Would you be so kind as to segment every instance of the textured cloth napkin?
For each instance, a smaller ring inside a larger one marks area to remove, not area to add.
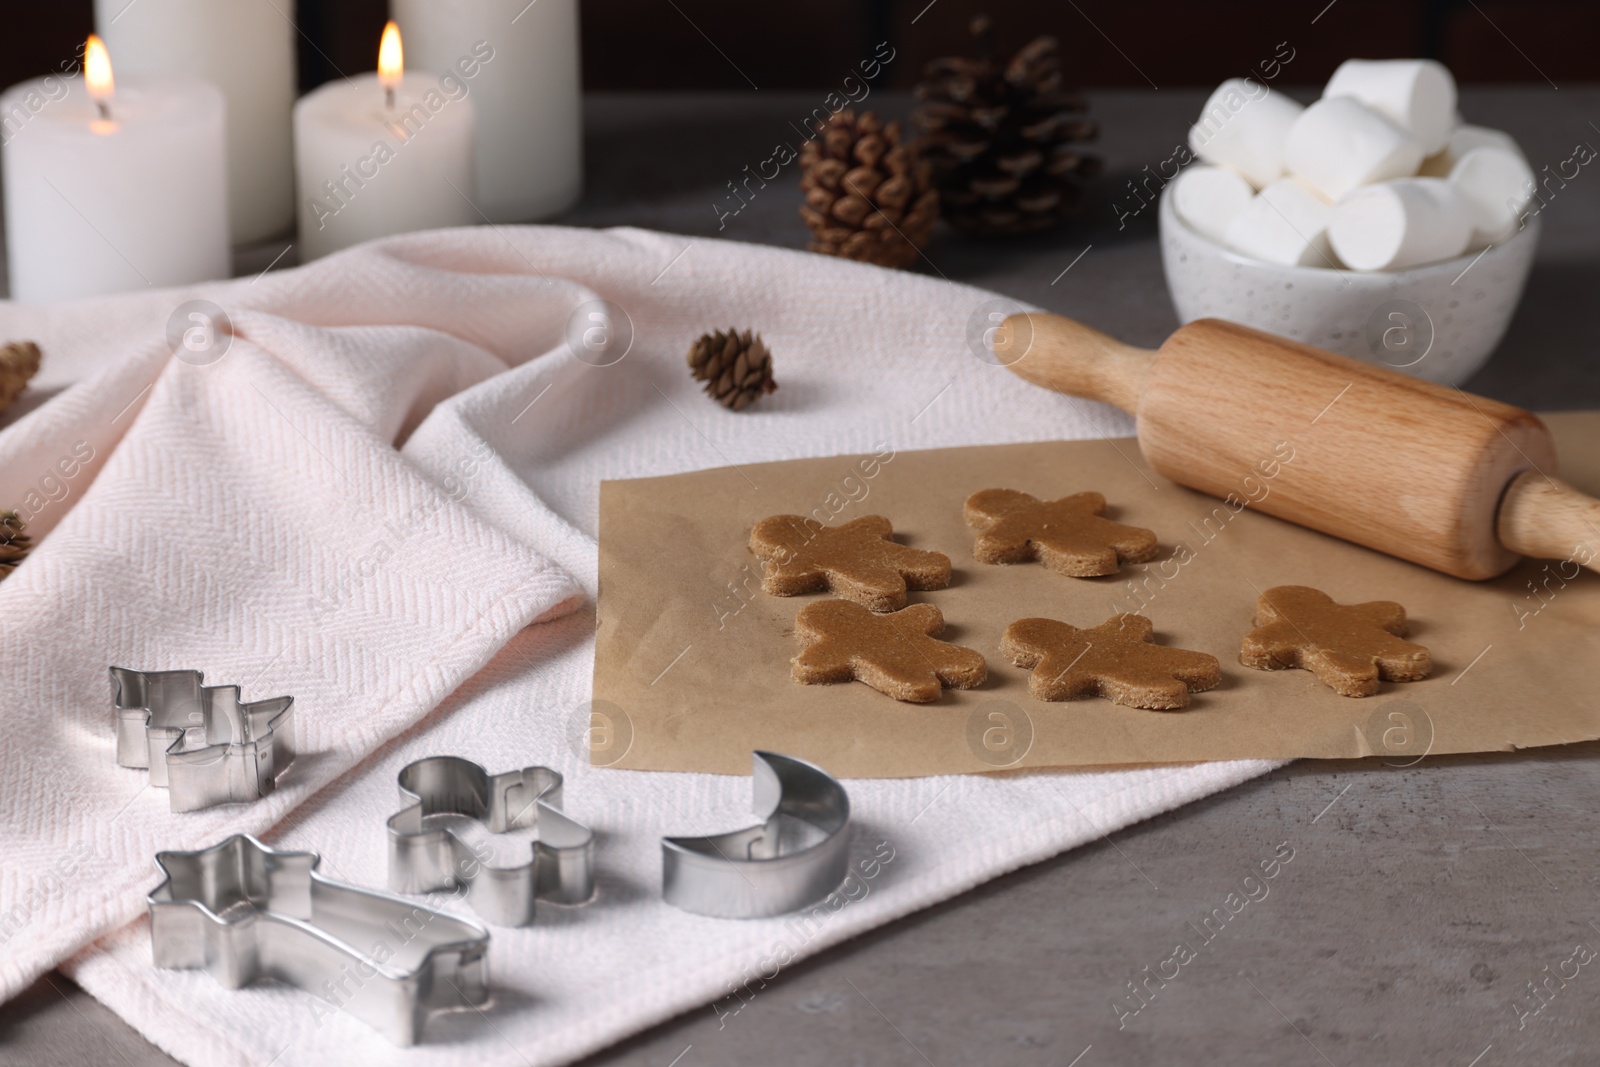
[[[34,393],[50,398],[0,433],[0,506],[18,506],[42,540],[26,564],[0,585],[0,998],[57,963],[179,1060],[197,1064],[393,1063],[395,1051],[370,1029],[301,991],[268,983],[228,993],[202,973],[154,970],[143,913],[158,849],[199,848],[241,829],[323,855],[323,872],[362,885],[384,884],[384,821],[396,808],[396,771],[423,754],[458,753],[499,771],[541,762],[567,774],[566,810],[599,834],[599,897],[582,909],[545,908],[530,929],[493,928],[491,1008],[436,1016],[408,1058],[418,1063],[551,1064],[568,1061],[681,1011],[706,1003],[726,1022],[787,963],[1000,874],[1268,770],[1266,761],[1076,773],[852,781],[855,877],[824,911],[803,920],[719,921],[680,913],[659,900],[659,835],[723,831],[750,823],[750,780],[736,777],[629,772],[587,767],[578,740],[588,723],[599,480],[792,457],[1127,433],[1121,413],[1033,388],[970,351],[967,329],[993,294],[933,279],[773,249],[648,233],[527,227],[449,231],[391,239],[260,279],[48,308],[0,304],[0,337],[37,339],[48,360]],[[177,816],[144,773],[115,766],[106,665],[144,669],[204,668],[209,684],[243,684],[246,699],[295,695],[299,760],[269,799]],[[754,326],[774,350],[779,391],[741,415],[719,409],[688,379],[682,354],[701,331]],[[218,304],[232,321],[231,347],[217,360],[173,359],[167,322],[191,298]],[[584,343],[599,299],[611,302],[609,345],[598,355]]]

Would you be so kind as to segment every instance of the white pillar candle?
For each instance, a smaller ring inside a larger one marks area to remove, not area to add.
[[[474,206],[474,110],[465,84],[457,76],[402,72],[397,35],[391,22],[380,55],[380,72],[332,81],[300,99],[293,113],[298,184],[299,250],[302,263],[372,238],[419,230],[473,224],[483,221]]]
[[[1227,244],[1239,252],[1264,261],[1293,266],[1329,267],[1334,265],[1326,233],[1333,209],[1318,193],[1297,179],[1286,176],[1267,186],[1231,221],[1226,232]]]
[[[1335,207],[1328,234],[1333,248],[1344,263],[1357,271],[1394,270],[1454,258],[1466,250],[1472,229],[1470,207],[1450,182],[1435,178],[1410,178],[1384,182],[1352,192]]]
[[[1248,181],[1230,168],[1218,166],[1192,165],[1185,168],[1173,182],[1171,192],[1173,206],[1179,217],[1193,229],[1216,242],[1225,244],[1227,228],[1234,218],[1250,204],[1255,192]]]
[[[1409,133],[1420,142],[1425,154],[1431,155],[1445,147],[1455,116],[1457,90],[1453,78],[1446,67],[1434,60],[1419,59],[1369,60],[1350,59],[1341,64],[1324,88],[1324,98],[1349,97],[1357,99]]]
[[[1299,104],[1281,93],[1274,93],[1258,82],[1237,78],[1224,81],[1209,97],[1199,119],[1190,130],[1189,143],[1202,161],[1234,167],[1258,189],[1282,176],[1285,166],[1284,152],[1289,130],[1304,109]]]
[[[581,109],[577,0],[391,0],[393,15],[403,32],[410,57],[418,69],[442,74],[453,69],[469,83],[478,121],[477,162],[477,204],[492,222],[522,222],[549,217],[573,205],[581,193],[582,170]]]
[[[114,85],[103,45],[93,37],[86,55],[86,79],[49,76],[16,85],[0,97],[10,294],[19,301],[61,300],[143,288],[179,285],[226,277],[230,271],[223,96],[213,85],[189,78],[128,78]]]
[[[187,75],[210,81],[221,90],[227,102],[227,150],[232,238],[235,244],[255,242],[290,230],[294,217],[291,112],[296,94],[295,29],[290,19],[294,5],[275,0],[95,0],[96,26],[116,59],[119,73],[134,75]]]
[[[1419,141],[1383,116],[1352,97],[1325,98],[1306,108],[1289,131],[1285,160],[1288,169],[1331,200],[1337,200],[1358,186],[1416,174],[1424,155]]]

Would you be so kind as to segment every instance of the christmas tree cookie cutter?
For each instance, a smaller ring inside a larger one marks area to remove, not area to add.
[[[172,812],[188,812],[220,804],[256,801],[274,790],[277,779],[294,760],[293,698],[288,696],[253,702],[241,702],[239,686],[204,686],[202,672],[195,670],[146,672],[113,666],[109,668],[116,719],[116,759],[121,767],[149,769],[150,785],[168,789]]]
[[[413,1045],[432,1011],[482,1007],[489,999],[486,953],[490,934],[479,924],[396,897],[336,882],[317,873],[318,853],[276,850],[243,833],[200,851],[161,851],[155,859],[166,877],[147,897],[154,961],[157,968],[204,969],[222,986],[234,990],[263,977],[287,982],[318,996],[319,1018],[347,1011],[398,1045]]]
[[[562,775],[537,765],[493,775],[474,762],[455,756],[435,756],[412,762],[399,773],[399,791],[405,807],[388,820],[389,889],[394,892],[423,893],[465,888],[465,899],[482,918],[495,925],[526,926],[534,921],[536,900],[567,905],[583,904],[594,896],[593,832],[561,812]],[[527,828],[538,831],[535,841],[492,837]]]
[[[669,904],[697,914],[723,918],[754,918],[775,916],[798,910],[824,899],[840,885],[848,871],[850,802],[839,780],[807,761],[771,752],[753,752],[753,808],[764,821],[756,826],[715,836],[662,838],[663,896]]]

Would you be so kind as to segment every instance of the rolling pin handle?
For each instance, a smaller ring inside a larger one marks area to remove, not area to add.
[[[1590,497],[1564,482],[1533,471],[1525,471],[1512,481],[1501,502],[1497,520],[1497,535],[1502,545],[1512,551],[1532,558],[1565,560],[1600,571],[1600,501]]]
[[[995,333],[992,346],[997,357],[1022,378],[1055,391],[1109,403],[1131,414],[1136,413],[1154,352],[1126,344],[1069,318],[1045,313],[1024,313],[1009,316]]]

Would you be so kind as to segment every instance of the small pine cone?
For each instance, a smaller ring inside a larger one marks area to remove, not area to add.
[[[735,330],[717,331],[703,335],[692,344],[687,357],[692,376],[705,384],[705,393],[733,411],[741,411],[760,396],[775,390],[778,384],[773,380],[771,354],[760,337],[747,329],[741,334]]]
[[[980,57],[947,57],[929,62],[915,91],[919,102],[913,116],[917,147],[932,168],[932,180],[940,195],[942,216],[958,230],[987,237],[1044,231],[1060,223],[1077,209],[1085,182],[1101,172],[1101,161],[1079,147],[1098,134],[1095,123],[1082,115],[1087,105],[1081,98],[1063,91],[1061,67],[1054,38],[1037,37],[1003,64],[990,58],[990,26],[982,15],[971,24],[979,45]]]
[[[885,123],[872,111],[857,113],[847,109],[834,114],[801,149],[802,187],[806,199],[799,212],[813,233],[810,250],[882,266],[904,268],[914,264],[929,239],[938,215],[938,196],[931,184],[931,172],[914,147],[904,143],[899,123]]]
[[[19,566],[32,547],[30,538],[25,532],[25,527],[18,513],[14,511],[0,511],[0,579],[6,577]]]
[[[10,342],[0,346],[0,411],[6,409],[24,389],[29,381],[37,372],[40,366],[41,354],[37,345],[31,342]]]

